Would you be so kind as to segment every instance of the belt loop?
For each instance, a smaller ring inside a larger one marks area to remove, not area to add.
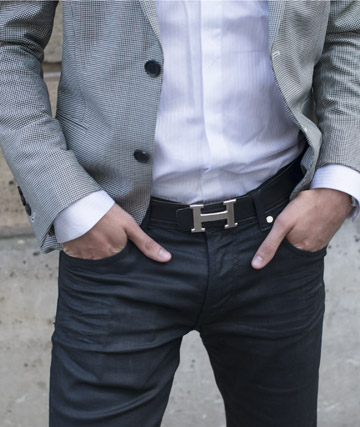
[[[266,215],[264,207],[262,201],[261,196],[262,190],[258,188],[249,192],[249,193],[252,198],[254,203],[259,225],[261,231],[266,231],[271,228],[271,224],[266,221]]]

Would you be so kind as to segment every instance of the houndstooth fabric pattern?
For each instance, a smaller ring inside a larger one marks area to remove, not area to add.
[[[42,78],[41,64],[44,48],[50,38],[57,1],[0,1],[0,142],[5,157],[32,211],[29,218],[43,251],[47,252],[60,247],[52,232],[52,223],[58,214],[76,200],[102,188],[140,223],[145,214],[151,192],[152,162],[140,163],[133,156],[135,150],[147,151],[152,159],[155,128],[163,74],[166,70],[161,44],[161,38],[154,0],[89,0],[77,1],[65,0],[63,4],[64,48],[56,118],[52,118],[47,90]],[[360,171],[360,2],[354,1],[269,1],[270,16],[269,51],[277,83],[288,107],[289,113],[307,138],[309,147],[303,159],[305,176],[293,195],[308,187],[316,167],[331,163],[343,164]],[[155,79],[146,73],[144,66],[148,60],[156,60],[162,67],[162,73]]]

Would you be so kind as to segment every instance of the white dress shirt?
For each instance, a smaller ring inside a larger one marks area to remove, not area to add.
[[[264,1],[210,1],[158,0],[157,9],[164,53],[164,77],[156,127],[152,195],[184,203],[207,202],[240,196],[257,187],[298,156],[303,149],[298,139],[299,129],[288,113],[272,72],[268,48],[268,3]],[[110,209],[114,202],[106,193],[100,191],[81,199],[60,213],[54,224],[58,242],[64,242],[76,238],[87,232]],[[331,165],[317,170],[311,188],[327,187],[346,192],[360,200],[360,174],[352,169],[338,165]]]

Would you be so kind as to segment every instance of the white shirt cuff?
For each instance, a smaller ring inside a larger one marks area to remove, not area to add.
[[[355,221],[358,217],[360,213],[360,173],[353,169],[342,165],[333,164],[324,166],[318,169],[315,174],[310,188],[326,188],[333,189],[347,193],[353,198],[354,208],[349,216]]]
[[[66,242],[77,238],[81,236],[91,229],[111,208],[115,202],[106,192],[101,190],[101,191],[94,192],[75,202],[63,210],[54,221],[54,228],[57,241],[60,243]]]

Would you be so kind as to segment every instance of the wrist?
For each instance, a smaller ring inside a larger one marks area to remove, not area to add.
[[[313,188],[308,191],[313,191],[317,193],[320,200],[321,207],[326,204],[331,203],[335,208],[342,207],[344,211],[345,219],[351,213],[354,208],[354,198],[347,193],[343,191],[330,188]]]

